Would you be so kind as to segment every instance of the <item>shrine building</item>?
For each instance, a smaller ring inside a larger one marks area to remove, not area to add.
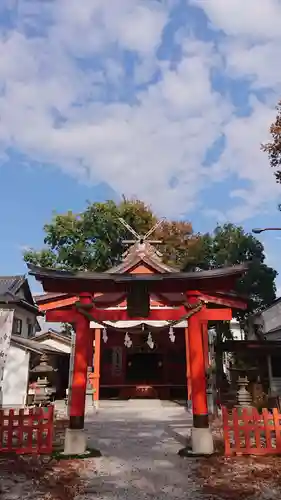
[[[88,382],[94,387],[93,400],[116,398],[152,397],[163,399],[190,399],[191,393],[190,366],[188,340],[188,323],[186,311],[179,312],[183,300],[182,294],[170,292],[150,295],[150,310],[160,317],[157,319],[123,319],[115,321],[90,321],[90,327],[93,331],[93,348],[88,361]],[[134,243],[125,253],[121,264],[108,270],[107,274],[130,274],[134,275],[180,273],[179,270],[164,263],[159,252],[147,241]],[[44,312],[55,310],[59,308],[67,309],[78,300],[77,296],[66,293],[53,293],[44,294],[37,298],[39,309]],[[127,308],[126,293],[96,294],[95,304],[97,308],[106,308],[109,314],[126,312]],[[208,334],[206,329],[203,339],[206,369],[209,365]],[[222,301],[218,297],[216,303],[223,306]],[[228,301],[225,306],[234,305]]]
[[[29,264],[30,274],[41,282],[46,295],[38,304],[41,311],[45,312],[47,321],[72,323],[76,331],[69,388],[71,392],[69,404],[69,431],[66,435],[65,453],[71,453],[79,447],[81,454],[85,448],[84,429],[85,398],[87,385],[93,384],[95,403],[101,396],[127,398],[140,396],[166,398],[187,396],[192,402],[193,416],[192,445],[194,453],[212,453],[213,443],[209,425],[206,392],[206,369],[209,363],[208,321],[232,320],[232,309],[245,309],[248,304],[233,293],[236,281],[247,270],[247,264],[205,271],[181,272],[166,265],[150,242],[143,238],[137,240],[127,251],[120,265],[102,273],[83,271],[74,272],[40,268]]]
[[[106,398],[154,397],[162,399],[177,398],[186,399],[191,396],[188,392],[189,374],[188,349],[186,350],[187,319],[182,313],[182,319],[173,321],[160,319],[156,320],[145,319],[141,320],[131,319],[99,322],[91,321],[90,326],[94,333],[93,350],[89,358],[88,377],[95,387],[94,398]],[[161,258],[158,251],[148,242],[141,243],[137,242],[127,251],[121,264],[106,271],[110,273],[151,274],[174,273],[179,271],[165,264]],[[49,293],[40,296],[36,299],[40,310],[45,312],[62,307],[68,307],[79,299],[71,294]],[[128,305],[123,293],[107,294],[100,294],[96,299],[96,306],[105,307],[110,311],[126,311]],[[156,295],[150,296],[150,309],[159,313],[163,311],[168,319],[172,317],[173,311],[179,308],[166,304],[175,298],[166,293],[164,302]],[[97,348],[96,353],[100,347],[100,360],[96,358],[96,364],[100,364],[100,373],[95,373],[94,366],[95,357],[94,352],[95,343]],[[206,351],[206,360],[208,355]],[[99,381],[99,390],[97,386]]]

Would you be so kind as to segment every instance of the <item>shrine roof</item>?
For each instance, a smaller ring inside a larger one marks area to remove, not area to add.
[[[16,275],[14,276],[0,276],[0,303],[12,304],[16,304],[22,308],[30,311],[36,314],[40,314],[36,305],[33,298],[28,281],[25,275]]]
[[[106,271],[108,273],[125,273],[134,268],[139,264],[143,263],[147,265],[156,271],[160,273],[167,273],[178,272],[179,269],[170,266],[164,263],[161,258],[162,254],[155,249],[149,242],[144,241],[143,243],[137,242],[133,245],[123,254],[123,258],[122,262],[118,265]]]
[[[68,354],[55,348],[45,344],[41,344],[34,339],[36,338],[29,339],[21,337],[18,335],[12,335],[11,338],[12,343],[19,347],[23,348],[27,350],[32,351],[38,354],[42,354],[44,353],[52,355],[61,355],[65,356]]]
[[[256,356],[258,354],[265,355],[269,353],[269,352],[274,353],[280,349],[281,351],[281,341],[279,340],[225,340],[221,345],[221,351],[230,352],[237,352],[250,353]]]
[[[127,273],[121,274],[113,272],[101,273],[82,271],[74,272],[57,270],[39,267],[28,263],[29,274],[33,275],[37,280],[41,282],[45,291],[52,292],[83,293],[81,292],[101,293],[126,292],[136,286],[146,286],[151,293],[185,292],[189,290],[196,290],[208,292],[216,292],[232,291],[235,286],[236,280],[244,274],[248,267],[246,263],[230,267],[221,268],[204,271],[188,272],[165,272],[158,274],[133,274]]]
[[[45,293],[36,295],[33,296],[37,304],[40,304],[40,302],[44,302],[51,301],[54,299],[61,298],[68,296],[68,294],[63,292],[60,293],[56,292],[47,292],[49,293]]]

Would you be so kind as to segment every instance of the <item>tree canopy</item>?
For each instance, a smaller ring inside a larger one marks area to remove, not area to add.
[[[267,143],[262,145],[262,150],[267,152],[271,167],[275,170],[274,174],[278,183],[281,183],[281,99],[276,107],[277,113],[275,121],[272,124],[270,128],[271,140]]]
[[[245,232],[243,228],[230,223],[221,226],[217,226],[212,234],[207,233],[198,238],[196,244],[191,248],[186,262],[185,269],[194,269],[195,266],[201,269],[209,269],[249,262],[249,269],[242,279],[237,282],[236,291],[239,295],[249,297],[249,305],[247,313],[258,312],[272,303],[276,296],[276,291],[275,280],[277,273],[275,270],[265,264],[265,257],[264,248],[261,242],[251,234]],[[237,311],[236,315],[239,319],[243,319],[246,313]]]
[[[70,211],[65,214],[54,214],[51,222],[44,226],[45,236],[44,242],[45,246],[42,250],[37,251],[32,249],[24,252],[24,261],[45,267],[78,270],[104,271],[120,263],[125,249],[123,241],[134,237],[122,224],[118,218],[123,218],[138,234],[145,235],[159,219],[147,205],[139,200],[128,200],[124,198],[118,205],[111,200],[104,203],[89,203],[85,211],[77,215]],[[181,267],[185,261],[188,250],[197,240],[197,236],[192,234],[192,227],[189,222],[164,220],[155,232],[151,235],[152,239],[158,239],[164,241],[160,249],[165,262]]]
[[[120,216],[139,234],[145,234],[159,220],[149,207],[139,200],[128,200],[124,198],[119,204],[109,201],[102,203],[89,203],[85,211],[79,214],[71,212],[64,214],[54,214],[51,222],[45,225],[45,246],[41,251],[29,250],[24,253],[24,260],[44,267],[78,270],[88,270],[105,271],[120,262],[125,249],[122,240],[127,239],[132,239],[132,234],[120,223]],[[192,226],[189,222],[165,220],[152,235],[152,239],[159,239],[164,242],[159,248],[163,255],[163,260],[182,269],[189,270],[210,269],[250,261],[249,271],[245,275],[237,284],[237,292],[250,298],[248,312],[257,312],[271,304],[275,297],[276,290],[275,285],[276,271],[265,264],[265,255],[262,243],[251,234],[245,232],[243,228],[230,224],[216,227],[213,233],[197,234],[192,233]],[[237,318],[242,320],[246,314],[237,312]]]

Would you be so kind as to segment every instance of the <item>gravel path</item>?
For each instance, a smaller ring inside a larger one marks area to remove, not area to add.
[[[162,500],[183,499],[188,500],[207,499],[211,498],[200,493],[201,488],[196,480],[195,484],[193,470],[196,465],[192,459],[183,459],[177,456],[177,451],[186,443],[184,438],[191,426],[191,414],[179,405],[157,401],[141,401],[136,401],[109,403],[102,404],[99,413],[88,415],[86,426],[89,438],[89,445],[100,449],[103,454],[102,458],[88,460],[83,475],[88,484],[82,498],[110,500],[125,499],[132,500],[153,499]]]
[[[125,402],[103,402],[98,413],[88,412],[86,419],[86,429],[88,436],[89,446],[99,448],[103,457],[83,460],[53,461],[49,464],[40,457],[21,457],[16,460],[12,458],[0,457],[0,500],[19,500],[24,497],[33,500],[92,500],[96,499],[109,500],[140,500],[144,499],[171,500],[177,499],[192,500],[211,500],[213,496],[203,494],[200,481],[196,475],[197,464],[195,459],[182,459],[177,454],[180,448],[184,446],[191,427],[192,415],[181,406],[166,402],[141,400]]]

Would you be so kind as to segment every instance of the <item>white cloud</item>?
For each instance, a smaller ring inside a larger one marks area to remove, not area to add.
[[[265,105],[253,100],[253,111],[249,116],[234,118],[227,123],[224,129],[226,140],[226,147],[218,162],[214,167],[218,177],[226,178],[231,175],[236,177],[246,183],[246,188],[230,190],[229,197],[239,199],[237,206],[227,212],[228,219],[238,222],[242,222],[245,218],[254,216],[259,210],[263,210],[266,203],[274,198],[280,192],[280,188],[276,183],[273,175],[269,168],[266,155],[261,154],[259,147],[260,142],[266,140],[268,131],[268,125],[273,119],[275,113]]]
[[[250,37],[253,39],[269,39],[273,37],[281,38],[280,26],[281,6],[280,0],[226,0],[190,0],[191,4],[200,7],[204,10],[215,27],[222,30],[229,35]]]
[[[55,23],[50,31],[52,40],[70,50],[74,55],[81,55],[99,51],[107,47],[109,43],[117,43],[122,49],[134,50],[142,54],[148,54],[159,46],[163,29],[167,21],[168,11],[157,0],[120,0],[116,2],[105,0],[85,0],[81,3],[74,0],[61,0],[56,3],[54,15]]]
[[[253,90],[270,87],[277,91],[281,82],[277,63],[280,37],[278,15],[280,3],[268,0],[252,10],[249,2],[214,0],[192,2],[203,8],[214,26],[228,34],[216,46],[182,34],[179,38],[182,52],[178,61],[159,60],[158,53],[174,2],[160,2],[152,0],[83,0],[59,0],[45,3],[45,11],[40,10],[41,2],[22,1],[15,28],[0,38],[0,144],[4,150],[11,145],[37,161],[57,164],[64,171],[93,182],[106,181],[119,193],[134,194],[153,204],[158,211],[168,215],[180,215],[197,206],[199,192],[207,185],[234,174],[248,184],[244,191],[232,192],[233,201],[239,195],[239,205],[227,214],[240,221],[254,212],[277,190],[265,156],[259,151],[259,144],[266,137],[269,123],[274,115],[269,105],[250,98],[252,110],[249,117],[237,117],[230,99],[212,88],[212,74],[214,70],[223,71],[232,78],[249,79]],[[217,163],[210,167],[203,164],[206,154],[221,134],[225,134],[226,148]],[[43,34],[27,36],[40,25]],[[207,207],[206,213],[218,213],[215,207]],[[128,52],[132,66],[130,77],[128,69]],[[269,54],[274,54],[272,63]]]
[[[225,44],[225,47],[223,51],[226,59],[226,64],[227,72],[234,78],[245,78],[250,82],[253,89],[259,90],[259,89],[280,87],[281,81],[281,75],[279,69],[278,64],[273,64],[273,61],[278,61],[281,57],[281,43],[274,40],[264,43],[250,44],[237,39]]]
[[[275,112],[274,106],[280,97],[281,85],[281,79],[277,61],[281,58],[281,35],[279,21],[281,14],[281,0],[249,0],[245,2],[241,0],[191,0],[192,4],[202,8],[216,30],[222,30],[223,34],[220,39],[219,50],[225,61],[225,74],[239,83],[243,93],[243,81],[249,83],[248,104],[251,109],[249,116],[234,116],[229,120],[224,129],[226,141],[226,148],[218,162],[212,168],[218,175],[226,178],[231,173],[246,183],[248,187],[230,192],[230,197],[239,199],[237,206],[227,212],[227,217],[240,222],[264,209],[266,203],[280,194],[280,189],[277,185],[268,164],[268,160],[265,154],[261,154],[259,145],[267,140],[270,123],[274,120]],[[270,90],[269,94],[263,93],[257,99],[256,92]]]

